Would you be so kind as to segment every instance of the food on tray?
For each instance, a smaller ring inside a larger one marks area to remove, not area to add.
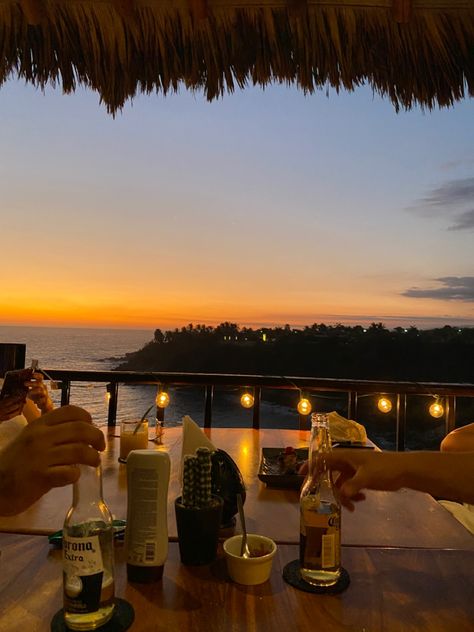
[[[298,456],[294,447],[288,446],[277,456],[277,460],[281,474],[296,474],[303,461],[298,460]]]

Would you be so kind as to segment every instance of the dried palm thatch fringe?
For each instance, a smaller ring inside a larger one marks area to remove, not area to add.
[[[292,6],[266,4],[236,8],[223,2],[187,0],[175,8],[173,3],[162,0],[139,1],[129,0],[42,0],[40,13],[30,10],[35,0],[16,2],[0,0],[0,84],[11,76],[17,76],[42,88],[49,84],[60,85],[67,94],[81,84],[96,90],[113,114],[138,93],[177,91],[181,85],[193,90],[203,90],[209,100],[250,84],[266,85],[272,82],[295,84],[308,93],[329,87],[351,90],[362,84],[369,84],[375,92],[388,96],[396,108],[448,106],[468,94],[474,95],[474,1],[453,2],[451,6],[432,0],[442,8],[431,9],[414,0],[408,23],[399,24],[393,17],[391,1],[380,0],[377,6],[360,6],[350,2],[292,2]]]

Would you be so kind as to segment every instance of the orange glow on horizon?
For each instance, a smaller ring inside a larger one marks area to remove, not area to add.
[[[388,327],[417,325],[416,319],[425,319],[428,327],[430,317],[435,321],[441,312],[441,301],[433,301],[430,305],[396,297],[391,301],[385,301],[383,311],[379,309],[379,297],[370,301],[365,297],[363,305],[359,296],[344,294],[342,298],[336,293],[336,299],[324,302],[314,299],[310,302],[318,306],[318,311],[313,310],[306,297],[295,297],[293,302],[286,299],[270,287],[266,294],[256,290],[248,297],[247,305],[241,303],[239,294],[227,289],[226,296],[219,295],[216,282],[210,286],[208,296],[200,289],[184,283],[179,292],[168,291],[157,293],[142,287],[121,287],[118,280],[116,287],[91,287],[89,292],[84,290],[75,292],[65,284],[61,287],[38,291],[5,287],[0,297],[0,324],[8,325],[156,329],[170,329],[193,323],[204,323],[211,326],[227,321],[254,328],[280,326],[288,323],[293,327],[301,327],[315,323],[357,325],[368,325],[372,322],[383,322]],[[456,319],[464,318],[469,322],[472,317],[467,306],[465,313],[459,308]]]

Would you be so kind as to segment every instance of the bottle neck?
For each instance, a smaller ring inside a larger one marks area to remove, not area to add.
[[[331,451],[331,442],[329,430],[329,422],[327,414],[318,414],[312,415],[312,423],[309,447],[308,477],[315,479],[316,469],[318,473],[317,478],[320,480],[326,480],[330,483],[330,473],[325,464],[324,454]]]
[[[76,508],[80,505],[89,505],[103,502],[102,483],[102,470],[100,465],[97,467],[93,467],[85,465],[79,465],[80,473],[80,477],[73,486],[73,504]]]

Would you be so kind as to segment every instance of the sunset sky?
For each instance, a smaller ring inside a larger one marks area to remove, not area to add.
[[[396,113],[391,105],[363,87],[354,93],[304,95],[293,87],[250,88],[209,104],[201,94],[139,97],[113,119],[91,91],[64,97],[59,90],[42,93],[13,80],[0,89],[1,285],[0,324],[13,324],[150,328],[170,328],[191,322],[213,324],[228,320],[244,325],[309,324],[316,322],[368,323],[381,320],[388,326],[474,325],[474,109],[472,99],[459,102],[453,109],[423,113],[419,110]]]

